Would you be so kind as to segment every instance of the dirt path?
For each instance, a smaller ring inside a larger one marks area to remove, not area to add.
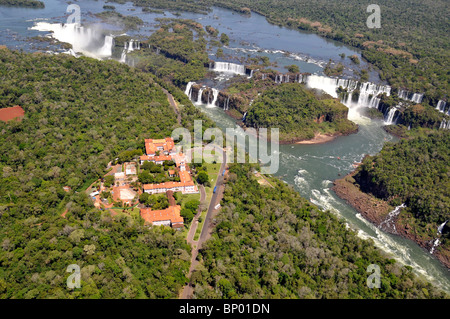
[[[177,116],[177,121],[180,126],[181,124],[181,114],[179,111],[178,106],[174,98],[166,89],[161,87],[162,90],[166,95],[170,104],[173,108],[175,113]]]

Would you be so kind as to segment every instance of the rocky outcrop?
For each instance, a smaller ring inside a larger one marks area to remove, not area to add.
[[[363,192],[359,187],[354,178],[358,171],[354,171],[343,178],[335,181],[332,190],[341,198],[345,200],[365,218],[378,227],[385,221],[388,215],[394,208],[385,201],[377,198],[371,194]],[[395,232],[388,229],[382,229],[385,231],[413,241],[425,250],[430,251],[433,245],[434,237],[425,238],[418,236],[414,227],[410,225],[404,216],[401,214],[395,218]],[[450,269],[450,252],[438,246],[433,255],[444,265]]]

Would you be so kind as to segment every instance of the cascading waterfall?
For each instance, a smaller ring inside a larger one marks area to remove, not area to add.
[[[309,75],[304,79],[307,87],[311,88],[320,89],[335,98],[338,98],[337,89],[340,87],[346,90],[347,94],[342,97],[341,102],[349,108],[349,118],[355,119],[359,117],[357,110],[362,107],[367,107],[378,108],[380,101],[379,95],[384,93],[389,96],[391,91],[391,87],[386,85],[379,85],[368,82],[361,83],[357,81],[349,79],[339,79],[316,75]],[[353,92],[358,88],[359,94],[357,101],[353,100]]]
[[[445,112],[446,104],[446,102],[442,100],[439,100],[436,108],[437,110],[443,113]]]
[[[450,129],[450,122],[447,122],[444,118],[440,125],[440,129]]]
[[[204,90],[203,86],[202,88],[199,89],[198,96],[196,104],[198,105],[202,104],[202,94]]]
[[[398,94],[399,98],[406,100],[410,100],[408,98],[408,92],[405,90],[399,89],[399,90]]]
[[[130,42],[124,42],[124,48],[122,52],[121,57],[119,61],[123,63],[126,63],[127,59],[127,53],[131,52],[135,50],[139,50],[140,48],[140,42],[135,40],[131,39]],[[133,62],[134,64],[134,61]]]
[[[379,228],[385,231],[396,233],[398,233],[397,232],[395,224],[395,219],[400,213],[402,208],[405,208],[406,206],[407,205],[403,204],[399,206],[398,206],[392,211],[389,213],[385,220],[381,223],[380,222]]]
[[[436,238],[433,243],[433,245],[430,251],[430,254],[433,254],[436,248],[440,243],[440,242],[439,238]],[[438,232],[437,234],[438,236],[442,235],[442,231],[444,227],[448,221],[449,220],[447,220],[438,227]]]
[[[104,57],[109,57],[112,55],[112,51],[114,46],[114,38],[111,36],[105,36],[104,44],[100,50],[98,51],[98,55]]]
[[[251,69],[250,74],[248,78],[249,79],[251,79],[253,76],[254,70],[252,70]]]
[[[415,103],[420,104],[422,102],[423,98],[423,94],[418,93],[414,93],[412,98],[411,101]]]
[[[122,50],[121,57],[119,61],[119,62],[124,63],[126,63],[127,51],[127,42],[124,42],[124,49]]]
[[[406,100],[411,101],[415,103],[419,104],[422,102],[424,94],[420,93],[415,93],[411,95],[408,91],[401,89],[399,89],[398,94],[399,98]]]
[[[188,82],[185,92],[185,93],[189,98],[191,101],[192,90],[192,86],[196,83],[194,82]]]
[[[242,119],[243,122],[246,120],[247,112],[245,112]]]
[[[385,120],[385,124],[388,125],[395,124],[394,121],[394,117],[397,111],[397,108],[395,107],[391,107],[393,108],[390,108],[386,118]]]
[[[133,44],[134,40],[132,38],[128,44],[127,52],[130,52],[134,51],[134,47]]]
[[[230,97],[228,96],[225,103],[224,104],[224,110],[229,110],[229,103]]]
[[[439,226],[438,229],[438,233],[441,234],[442,234],[442,231],[444,227],[448,221],[449,220],[446,221]]]
[[[215,89],[216,88],[211,88],[211,89],[213,93],[213,99],[211,103],[209,103],[210,98],[208,96],[208,102],[207,107],[213,108],[211,107],[216,107],[217,100],[218,98],[219,90]]]
[[[214,62],[213,68],[210,64],[210,69],[217,72],[224,72],[237,74],[242,75],[246,75],[245,68],[245,67],[246,66],[228,62]]]

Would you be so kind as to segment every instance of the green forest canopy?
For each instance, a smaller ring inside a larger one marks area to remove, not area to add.
[[[313,92],[306,89],[303,85],[295,84],[282,84],[265,91],[255,100],[250,109],[246,118],[246,124],[253,127],[260,128],[280,128],[280,139],[284,141],[292,141],[313,138],[317,132],[330,134],[341,133],[345,134],[353,132],[357,130],[357,126],[346,118],[348,109],[337,100],[332,98],[318,99]]]
[[[259,185],[253,173],[254,168],[249,164],[231,164],[229,171],[221,211],[217,217],[217,225],[211,239],[205,243],[200,252],[203,263],[192,275],[195,291],[194,296],[198,298],[332,298],[434,298],[444,297],[429,284],[418,281],[411,271],[411,267],[404,267],[392,260],[384,257],[372,242],[360,239],[354,232],[347,229],[346,224],[328,211],[323,212],[303,198],[291,187],[276,179],[270,179],[275,188]],[[367,285],[367,267],[371,264],[379,265],[381,270],[381,289],[370,289]]]
[[[190,262],[190,248],[182,236],[169,229],[143,227],[143,220],[121,215],[112,218],[109,212],[102,213],[94,208],[92,202],[83,191],[90,183],[104,174],[107,163],[125,150],[144,149],[144,138],[159,138],[170,136],[172,129],[178,126],[176,117],[165,95],[151,74],[141,72],[114,61],[99,61],[88,58],[75,58],[67,55],[29,54],[0,49],[0,108],[20,104],[27,113],[22,122],[0,122],[0,296],[8,298],[175,298],[185,282]],[[66,288],[67,268],[70,264],[79,264],[82,274],[82,290],[71,291]],[[186,127],[192,126],[193,119],[204,118],[195,107],[183,100],[182,124]],[[171,86],[163,84],[177,97],[183,95]],[[71,186],[73,191],[68,193],[62,191],[65,185]],[[65,218],[59,216],[66,210]]]

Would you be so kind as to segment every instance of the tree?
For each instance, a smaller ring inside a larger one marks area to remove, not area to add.
[[[138,179],[140,183],[145,184],[150,184],[154,182],[154,176],[149,173],[148,171],[144,170],[138,175]]]
[[[180,214],[185,220],[185,223],[190,223],[195,215],[192,210],[186,208],[182,208]]]
[[[299,66],[295,65],[291,65],[284,67],[291,73],[299,73],[300,71],[300,70]]]
[[[115,179],[114,175],[107,175],[104,179],[104,186],[107,187],[112,187],[110,186],[114,185]]]
[[[209,182],[209,176],[206,172],[202,171],[198,174],[197,179],[198,183],[203,185],[207,185]]]
[[[222,44],[227,45],[228,47],[230,39],[229,38],[227,34],[223,33],[222,32],[220,40]]]

